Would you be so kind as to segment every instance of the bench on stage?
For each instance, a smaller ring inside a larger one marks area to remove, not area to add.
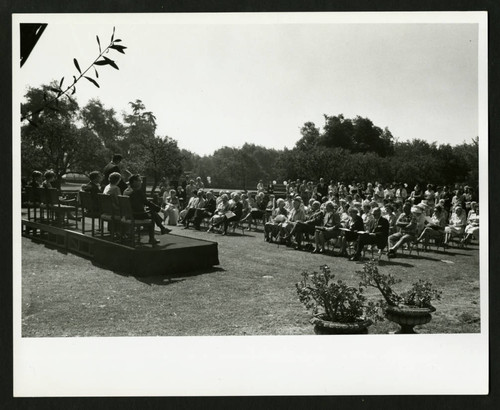
[[[102,267],[119,272],[137,276],[148,276],[186,274],[219,265],[218,252],[218,246],[216,242],[202,240],[170,234],[158,236],[160,243],[153,247],[147,244],[140,244],[134,247],[111,241],[108,237],[100,237],[84,234],[78,231],[33,221],[22,219],[22,231],[24,236],[37,240],[60,249],[86,257]]]

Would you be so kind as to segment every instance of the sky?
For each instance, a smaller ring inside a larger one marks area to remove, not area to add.
[[[478,135],[478,24],[414,24],[340,23],[336,20],[316,22],[280,19],[234,23],[231,19],[214,20],[211,16],[186,21],[136,18],[122,19],[110,14],[107,19],[82,19],[52,18],[41,38],[17,77],[16,87],[23,95],[29,85],[35,87],[65,76],[67,82],[76,72],[72,58],[77,58],[82,68],[88,66],[98,54],[96,35],[106,44],[115,25],[116,35],[127,48],[125,56],[114,51],[106,56],[114,59],[119,67],[118,71],[108,66],[99,68],[99,89],[83,79],[77,86],[76,99],[82,107],[91,98],[99,98],[107,108],[114,108],[119,115],[130,110],[128,102],[140,99],[157,118],[157,135],[173,137],[179,146],[204,156],[223,146],[240,146],[247,142],[278,149],[292,148],[300,137],[300,127],[309,120],[322,128],[325,114],[368,117],[380,128],[388,127],[397,140],[425,139],[430,142],[459,144]]]

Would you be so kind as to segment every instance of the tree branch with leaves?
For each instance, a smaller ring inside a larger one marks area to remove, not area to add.
[[[64,96],[69,97],[76,93],[76,85],[83,77],[97,87],[101,88],[97,80],[99,77],[97,66],[104,66],[109,65],[118,71],[119,68],[115,61],[105,56],[111,50],[115,50],[124,55],[127,47],[120,45],[121,39],[115,39],[115,27],[113,27],[113,31],[108,45],[103,49],[98,35],[96,35],[96,39],[98,46],[99,54],[89,66],[84,70],[81,69],[78,60],[74,57],[73,62],[78,72],[78,76],[73,75],[73,82],[64,89],[63,86],[65,77],[62,77],[59,83],[54,84],[49,90],[56,94],[49,98],[44,93],[44,104],[40,107],[21,116],[21,121],[27,121],[32,125],[37,126],[36,121],[36,117],[42,113],[46,109],[51,107],[54,102],[57,105],[60,98]],[[86,74],[93,69],[95,79]]]

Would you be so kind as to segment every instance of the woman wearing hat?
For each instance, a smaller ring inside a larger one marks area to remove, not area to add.
[[[448,244],[450,240],[453,236],[463,235],[466,223],[466,218],[465,213],[462,207],[459,205],[454,208],[454,212],[450,218],[449,224],[445,228],[445,244]]]

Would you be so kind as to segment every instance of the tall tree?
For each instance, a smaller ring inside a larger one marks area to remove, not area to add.
[[[157,126],[156,122],[156,118],[151,111],[146,111],[145,106],[141,100],[137,100],[129,103],[132,109],[132,113],[125,115],[124,120],[126,124],[125,139],[125,144],[128,148],[127,163],[131,169],[143,174],[152,179],[152,191],[154,192],[160,181],[164,177],[170,178],[179,176],[182,171],[182,156],[176,141],[168,137],[160,137],[155,134]]]

